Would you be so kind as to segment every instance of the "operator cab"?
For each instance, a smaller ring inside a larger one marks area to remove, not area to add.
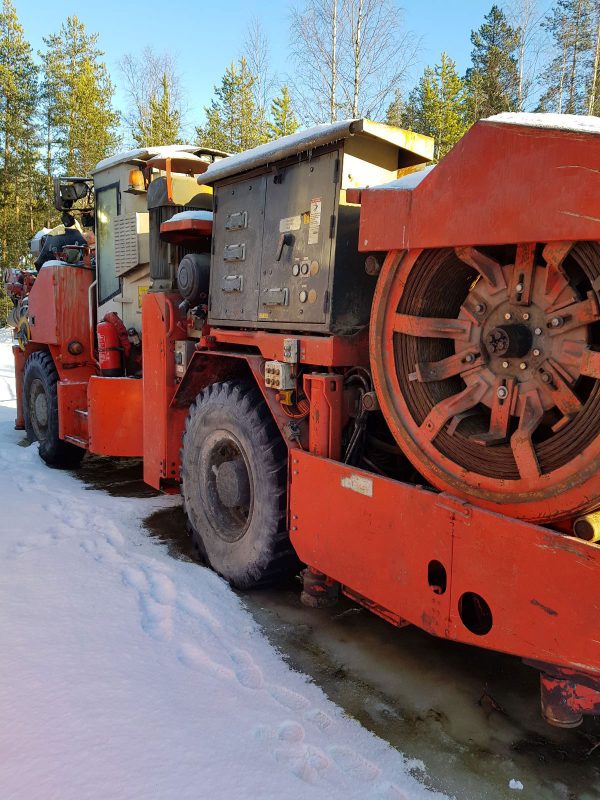
[[[152,287],[164,291],[173,287],[176,266],[186,253],[184,245],[167,243],[160,238],[160,225],[179,212],[212,211],[212,190],[208,187],[199,187],[195,179],[211,164],[227,155],[221,151],[190,145],[135,149],[100,161],[93,172],[96,216],[96,231],[97,303],[99,320],[109,313],[116,312],[128,330],[133,327],[140,332],[142,297]]]

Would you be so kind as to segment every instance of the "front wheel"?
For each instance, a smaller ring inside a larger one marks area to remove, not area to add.
[[[30,356],[26,363],[23,376],[23,405],[26,434],[30,442],[39,441],[39,455],[48,465],[63,468],[74,468],[78,466],[86,451],[59,438],[59,424],[57,391],[58,375],[50,354],[44,351],[37,351]]]
[[[192,537],[201,555],[211,567],[237,588],[249,588],[272,582],[299,565],[289,540],[286,524],[287,475],[287,449],[259,391],[253,384],[228,382],[212,384],[201,392],[190,409],[183,439],[182,462],[182,495]]]

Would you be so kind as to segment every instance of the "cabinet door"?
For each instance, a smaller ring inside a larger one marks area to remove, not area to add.
[[[262,254],[266,177],[260,176],[217,188],[215,193],[216,205],[213,227],[213,255],[211,268],[209,320],[217,322],[231,320],[239,322],[256,322],[259,290],[261,259]]]
[[[332,246],[332,232],[335,228],[335,208],[338,155],[337,151],[286,167],[267,176],[266,198],[260,290],[258,305],[258,319],[263,322],[305,324],[323,324],[327,321],[330,307],[330,270]]]

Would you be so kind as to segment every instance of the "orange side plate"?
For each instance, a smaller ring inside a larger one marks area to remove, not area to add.
[[[142,381],[134,378],[115,378],[91,376],[88,386],[88,417],[89,451],[96,454],[129,457],[141,457],[143,453],[143,406]]]
[[[291,540],[302,561],[340,582],[350,594],[363,596],[379,607],[381,615],[402,618],[434,635],[591,673],[600,673],[600,640],[595,634],[600,607],[600,548],[547,529],[489,512],[454,498],[378,476],[297,450],[290,454],[291,492]],[[480,614],[487,604],[490,615]]]

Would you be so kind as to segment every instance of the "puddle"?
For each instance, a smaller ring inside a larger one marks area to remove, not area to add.
[[[86,484],[86,488],[103,490],[114,496],[144,498],[158,496],[160,493],[143,482],[143,465],[141,459],[125,458],[109,458],[87,454],[75,475]]]
[[[298,581],[291,581],[280,587],[240,594],[241,599],[290,666],[306,674],[351,717],[415,761],[414,775],[432,788],[441,790],[461,800],[500,800],[523,797],[538,800],[594,800],[600,796],[600,746],[600,719],[587,718],[579,729],[563,731],[546,725],[540,718],[538,674],[515,658],[437,639],[415,628],[397,629],[344,599],[335,609],[315,610],[300,605]],[[79,474],[91,488],[101,488],[115,495],[147,497],[158,494],[143,484],[141,465],[130,460],[88,458]],[[165,546],[172,557],[188,561],[197,559],[186,532],[184,515],[179,505],[154,512],[143,523],[149,535]],[[508,784],[513,777],[525,784],[522,793],[510,790]]]

